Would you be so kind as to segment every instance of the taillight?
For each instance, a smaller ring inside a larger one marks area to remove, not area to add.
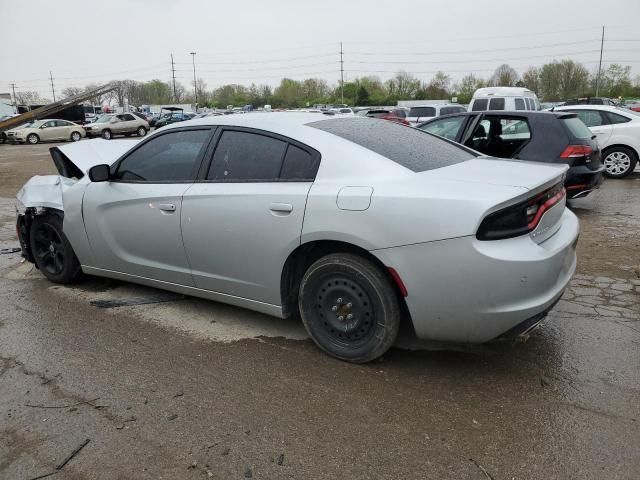
[[[560,155],[561,158],[572,158],[585,157],[590,156],[593,152],[592,147],[584,145],[569,145]]]
[[[538,195],[532,198],[490,214],[483,220],[476,235],[479,240],[494,240],[510,238],[526,234],[534,230],[538,225],[544,213],[560,202],[564,198],[566,194],[563,183],[558,183],[553,187]]]

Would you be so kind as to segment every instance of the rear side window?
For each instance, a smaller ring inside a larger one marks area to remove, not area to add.
[[[574,110],[573,112],[577,114],[578,118],[588,127],[600,126],[606,124],[606,123],[602,117],[600,112],[593,110]]]
[[[505,108],[505,99],[503,98],[491,98],[489,104],[489,110],[504,110]]]
[[[606,112],[606,116],[607,115],[609,119],[609,123],[613,124],[617,124],[629,122],[631,119],[628,118],[624,116],[614,113],[610,112]]]
[[[433,121],[425,125],[420,126],[419,128],[427,132],[455,141],[459,132],[467,117],[465,116],[456,116],[458,117],[446,118],[439,120]]]
[[[300,148],[289,143],[280,174],[280,180],[301,181],[314,181],[318,167],[318,163],[315,157],[307,151]]]
[[[583,139],[589,139],[593,134],[587,127],[580,118],[576,117],[566,118],[559,119],[567,128],[571,134],[574,138]]]
[[[409,112],[409,117],[432,117],[436,116],[436,109],[433,107],[412,107]]]
[[[525,103],[523,98],[515,98],[515,109],[518,110],[525,110]]]
[[[420,130],[403,126],[393,122],[384,122],[363,118],[341,118],[313,122],[306,125],[332,134],[357,144],[389,159],[414,172],[420,172],[452,165],[475,158],[475,155],[464,149]]]
[[[472,111],[482,111],[487,110],[488,100],[486,99],[477,99],[473,101],[472,107]]]
[[[214,154],[212,165],[207,176],[207,180],[222,181],[274,181],[279,178],[287,143],[277,139],[258,134],[241,131],[235,131],[227,130],[222,133]]]

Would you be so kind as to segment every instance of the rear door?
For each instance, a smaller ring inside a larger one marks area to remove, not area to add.
[[[576,113],[578,117],[596,135],[598,143],[602,147],[606,145],[612,132],[612,126],[610,123],[608,118],[604,112],[596,110],[584,109],[569,109],[569,111]]]
[[[83,199],[83,215],[86,231],[94,257],[94,267],[167,282],[190,286],[193,282],[182,239],[180,224],[182,212],[182,195],[193,184],[202,158],[211,138],[211,129],[207,127],[197,128],[177,129],[154,135],[130,152],[112,168],[112,181],[89,183]]]
[[[223,127],[217,133],[215,150],[209,167],[199,175],[200,180],[183,195],[182,234],[196,287],[239,297],[251,299],[274,305],[280,305],[280,278],[284,263],[290,252],[299,245],[307,197],[319,164],[319,155],[315,150],[286,138],[251,129]]]

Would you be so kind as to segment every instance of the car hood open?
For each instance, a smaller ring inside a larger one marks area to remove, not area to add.
[[[135,145],[140,141],[138,140],[115,140],[94,139],[53,147],[50,150],[54,163],[60,175],[70,178],[80,178],[86,174],[91,167],[101,164],[106,164],[111,165]]]

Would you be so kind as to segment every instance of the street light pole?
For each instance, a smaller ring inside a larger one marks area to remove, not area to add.
[[[197,106],[198,102],[197,95],[197,88],[196,75],[195,58],[196,52],[190,52],[191,56],[192,54],[193,68],[194,88],[194,96],[195,100],[196,110],[197,112]]]

